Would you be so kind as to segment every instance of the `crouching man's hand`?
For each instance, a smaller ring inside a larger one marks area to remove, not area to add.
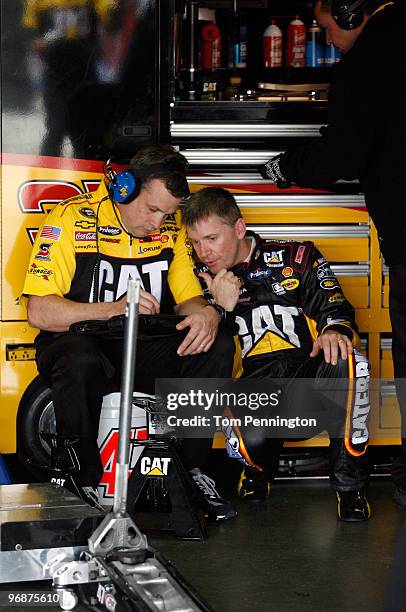
[[[333,330],[329,331],[327,331],[319,336],[314,342],[312,352],[310,353],[310,357],[315,357],[319,354],[320,350],[324,350],[324,358],[327,363],[331,363],[332,365],[336,365],[340,355],[343,360],[347,359],[348,354],[353,354],[353,346],[351,341],[348,337]]]

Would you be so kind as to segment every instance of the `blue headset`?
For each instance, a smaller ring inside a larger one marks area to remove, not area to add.
[[[138,197],[142,186],[142,179],[146,177],[152,177],[156,174],[158,175],[164,172],[178,172],[185,175],[186,169],[186,165],[180,160],[174,159],[170,159],[159,163],[151,164],[142,168],[138,169],[129,168],[118,173],[113,170],[110,164],[111,159],[106,162],[106,176],[109,180],[108,190],[110,197],[115,203],[126,204]]]

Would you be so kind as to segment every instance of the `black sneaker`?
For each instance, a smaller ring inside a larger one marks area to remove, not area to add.
[[[269,480],[264,477],[261,473],[253,469],[246,468],[242,471],[238,485],[238,494],[241,499],[245,501],[265,501],[270,497],[271,487]]]
[[[345,492],[336,492],[338,503],[338,516],[342,521],[351,522],[358,522],[368,520],[371,515],[371,509],[366,497],[363,489],[356,490]]]
[[[203,494],[205,501],[205,507],[204,509],[205,517],[214,522],[234,518],[237,514],[231,503],[220,497],[215,487],[215,481],[205,474],[198,468],[194,468],[188,471],[198,487]]]
[[[393,496],[394,501],[399,505],[399,506],[406,507],[406,488],[400,487],[396,487]]]

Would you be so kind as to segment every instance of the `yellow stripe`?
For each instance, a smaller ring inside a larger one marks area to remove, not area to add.
[[[387,7],[395,4],[393,3],[395,2],[390,1],[378,7],[370,16],[370,18],[379,12],[383,10]]]

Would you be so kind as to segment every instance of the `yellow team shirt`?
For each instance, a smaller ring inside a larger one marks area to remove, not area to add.
[[[129,277],[138,279],[143,289],[154,295],[160,304],[162,313],[173,313],[173,306],[193,297],[202,295],[200,284],[193,272],[193,261],[185,230],[182,226],[180,211],[168,216],[159,231],[143,238],[135,238],[128,234],[122,225],[119,211],[109,198],[105,184],[101,183],[97,191],[74,197],[60,203],[50,212],[36,237],[26,275],[23,291],[24,295],[57,295],[78,302],[113,302],[126,293]]]

